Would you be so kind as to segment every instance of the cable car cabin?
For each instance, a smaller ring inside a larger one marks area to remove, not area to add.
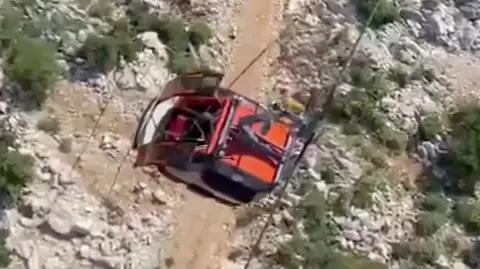
[[[138,151],[134,167],[155,165],[170,175],[188,184],[195,185],[220,199],[234,204],[251,202],[260,199],[270,192],[281,182],[292,175],[300,157],[312,137],[297,137],[298,131],[301,121],[297,118],[291,118],[290,123],[284,123],[274,112],[255,102],[226,89],[219,88],[217,84],[208,83],[204,74],[195,74],[175,79],[167,86],[160,96],[151,101],[141,117],[132,147]],[[192,83],[192,79],[197,79],[196,83]]]

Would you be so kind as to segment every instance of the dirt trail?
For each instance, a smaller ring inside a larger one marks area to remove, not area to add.
[[[82,153],[81,160],[76,167],[77,172],[82,176],[82,184],[93,194],[110,200],[127,211],[131,208],[138,206],[138,197],[132,193],[134,187],[141,182],[154,190],[160,188],[171,197],[165,197],[170,200],[175,199],[176,189],[175,183],[168,180],[152,180],[151,176],[138,169],[132,168],[133,158],[133,153],[124,160],[126,154],[131,146],[131,141],[137,120],[133,115],[129,108],[121,106],[122,102],[111,102],[99,122],[92,137],[87,140],[101,112],[100,107],[95,95],[90,89],[77,85],[68,84],[57,87],[46,106],[48,114],[60,121],[61,133],[73,135],[74,147],[71,153],[62,153],[58,152],[59,158],[73,165],[76,161],[76,157]],[[104,134],[108,136],[116,149],[108,151],[100,149],[99,144]],[[49,149],[57,146],[56,142],[47,136],[42,139],[42,144],[49,145]],[[149,210],[152,201],[144,201],[142,209]],[[116,180],[115,176],[123,159],[123,163]]]
[[[228,254],[228,244],[230,240],[232,231],[235,226],[235,218],[233,209],[212,199],[200,196],[192,193],[188,193],[186,202],[180,213],[178,226],[174,236],[172,254],[173,263],[172,269],[229,269],[222,266],[222,261]],[[274,0],[245,0],[237,20],[238,33],[236,46],[223,82],[223,86],[228,86],[242,71],[265,47],[274,37],[281,9]],[[268,69],[269,52],[260,57],[255,64],[230,88],[252,98],[257,98],[265,86]]]

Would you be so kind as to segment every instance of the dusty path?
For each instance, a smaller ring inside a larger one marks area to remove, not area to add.
[[[219,203],[214,200],[188,192],[186,202],[180,213],[178,226],[174,237],[172,253],[173,269],[229,269],[224,267],[222,261],[228,254],[228,245],[235,223],[235,216],[232,208]],[[235,78],[265,47],[275,37],[281,6],[273,0],[245,0],[237,21],[238,30],[237,43],[234,49],[234,53],[230,61],[230,69],[226,71],[226,75],[222,84],[227,87]],[[266,53],[230,88],[234,90],[253,98],[258,98],[260,91],[264,89],[268,72],[268,60],[271,53]]]
[[[82,153],[81,161],[75,168],[81,174],[83,184],[89,191],[98,196],[109,199],[113,197],[117,205],[127,208],[137,204],[135,195],[132,195],[132,190],[140,183],[147,184],[154,189],[162,188],[165,193],[174,195],[176,186],[173,182],[166,180],[154,180],[140,169],[134,169],[131,164],[133,160],[133,151],[125,160],[123,159],[130,148],[131,141],[137,120],[130,108],[123,107],[121,102],[111,101],[104,114],[98,123],[93,136],[88,139],[100,113],[100,107],[93,93],[87,88],[77,85],[67,84],[57,88],[47,104],[48,114],[59,120],[63,134],[73,134],[74,146],[73,151],[68,154],[60,153],[60,158],[69,163],[74,164],[77,156]],[[102,150],[99,146],[104,136],[108,136],[115,148],[109,151]],[[51,141],[51,149],[56,147],[55,141]],[[115,177],[121,163],[123,163],[117,176]],[[43,144],[48,144],[48,140],[43,139]]]

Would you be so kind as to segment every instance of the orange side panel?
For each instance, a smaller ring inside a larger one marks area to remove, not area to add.
[[[223,161],[246,172],[247,172],[253,176],[257,177],[264,181],[269,183],[273,181],[277,168],[277,164],[267,160],[262,156],[246,148],[242,145],[233,141],[225,150],[225,157],[221,159],[223,159]]]
[[[226,149],[224,161],[245,171],[252,175],[257,177],[266,182],[271,183],[274,179],[279,163],[278,163],[247,148],[242,145],[232,142]],[[287,125],[277,122],[273,122],[268,133],[263,137],[268,141],[281,148],[284,148],[287,142],[289,134],[289,130]],[[254,106],[247,104],[238,107],[233,119],[233,123],[235,126],[242,117],[248,116],[256,113]],[[260,134],[261,123],[255,123],[252,128],[258,134]]]

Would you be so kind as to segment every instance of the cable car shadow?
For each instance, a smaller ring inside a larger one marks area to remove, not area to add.
[[[213,199],[220,203],[225,205],[234,207],[240,205],[237,203],[233,203],[224,199],[219,198],[210,192],[200,187],[193,184],[190,184],[184,180],[174,175],[167,170],[163,167],[161,166],[157,166],[158,169],[160,173],[166,177],[174,182],[181,184],[185,184],[188,190],[191,191],[196,194],[203,197]],[[234,197],[238,195],[232,194],[231,194],[231,190],[230,188],[228,192],[223,188],[208,186],[215,189],[215,191],[222,192],[226,195],[232,195]]]

